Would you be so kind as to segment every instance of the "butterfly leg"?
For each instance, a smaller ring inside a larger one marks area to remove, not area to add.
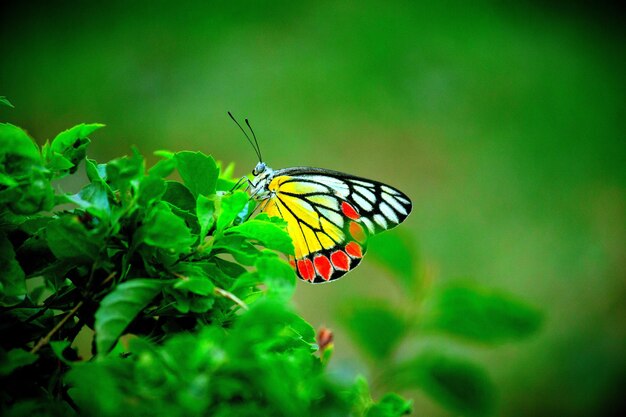
[[[247,176],[242,176],[237,182],[231,189],[229,192],[231,193],[238,189],[241,186],[242,182],[247,181],[248,184],[244,190],[245,191],[246,191],[252,186],[252,182],[251,181]]]

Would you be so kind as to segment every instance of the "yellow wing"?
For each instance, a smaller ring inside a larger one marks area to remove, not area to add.
[[[367,240],[370,235],[395,226],[405,219],[411,208],[410,200],[403,193],[383,184],[326,170],[294,168],[281,171],[285,175],[275,175],[266,188],[272,193],[263,210],[267,215],[282,217],[287,223],[287,230],[293,241],[295,250],[295,259],[291,261],[299,277],[307,281],[318,283],[337,279],[358,265],[366,251]],[[288,175],[291,170],[295,175]]]

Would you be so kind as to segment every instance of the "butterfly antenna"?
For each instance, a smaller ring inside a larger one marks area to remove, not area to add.
[[[247,118],[246,117],[245,121],[253,136],[255,142],[259,157],[260,161],[262,162],[261,154],[257,139],[255,134]]]
[[[258,148],[258,143],[256,147],[255,145],[249,137],[246,132],[239,123],[234,117],[231,113],[232,112],[228,111],[228,114],[231,118],[233,120],[243,133],[248,141],[250,143],[258,157],[260,162],[261,162],[261,156],[260,152]]]

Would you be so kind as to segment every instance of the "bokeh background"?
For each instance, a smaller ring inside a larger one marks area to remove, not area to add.
[[[326,167],[388,182],[405,191],[414,201],[414,212],[398,232],[415,244],[415,260],[431,281],[444,282],[461,278],[514,294],[544,312],[543,330],[529,340],[488,350],[466,348],[481,360],[499,388],[499,415],[602,415],[619,406],[626,378],[626,166],[626,65],[624,15],[606,2],[435,2],[427,6],[408,2],[334,1],[214,4],[210,2],[116,1],[103,3],[63,2],[2,6],[0,32],[0,94],[8,97],[17,108],[2,110],[2,118],[27,129],[40,143],[79,122],[102,122],[108,126],[94,136],[90,156],[101,162],[128,153],[133,144],[146,155],[158,149],[200,150],[226,162],[235,161],[237,175],[247,174],[256,162],[254,153],[225,112],[250,118],[260,139],[264,159],[274,168],[302,165]],[[366,260],[356,272],[332,285],[298,285],[295,305],[314,326],[327,325],[335,330],[336,344],[332,367],[368,372],[363,360],[337,321],[337,311],[363,295],[395,300],[402,296],[385,269]],[[418,392],[415,396],[415,415],[445,416],[449,413]]]

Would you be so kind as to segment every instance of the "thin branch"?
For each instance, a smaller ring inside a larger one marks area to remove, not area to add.
[[[243,301],[233,294],[221,288],[215,286],[214,291],[215,293],[232,301],[238,305],[245,310],[246,310],[250,309],[248,307]]]
[[[69,319],[73,317],[82,306],[84,304],[84,300],[79,301],[74,308],[71,309],[59,323],[56,324],[52,330],[41,339],[39,341],[31,350],[30,353],[35,353],[41,349],[44,346],[49,343],[50,339],[62,328]],[[114,278],[117,272],[113,272],[102,281],[101,286],[107,283]]]
[[[63,325],[71,318],[72,318],[84,303],[82,299],[72,310],[70,310],[66,316],[44,337],[31,349],[30,353],[35,353],[48,343],[53,335],[60,330]]]

